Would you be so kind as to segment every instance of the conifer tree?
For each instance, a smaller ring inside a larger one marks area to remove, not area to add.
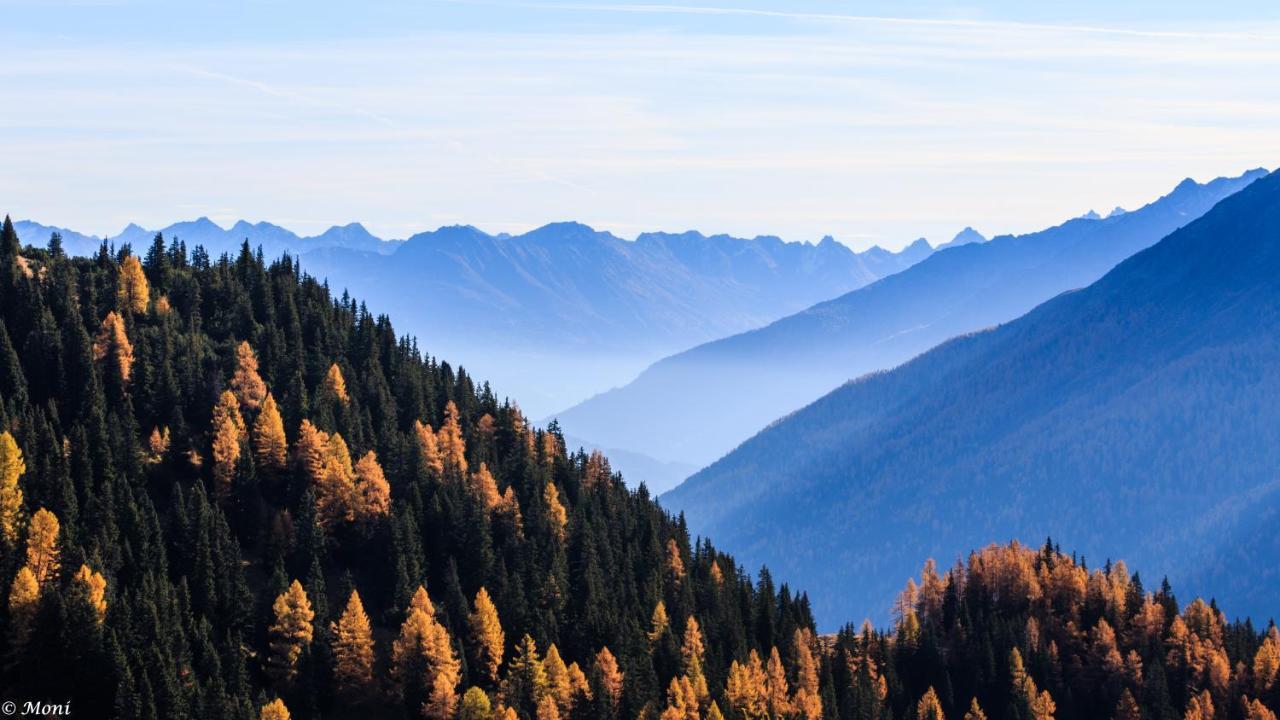
[[[295,461],[307,478],[315,485],[321,484],[329,452],[329,439],[327,434],[317,428],[308,420],[304,418],[299,428],[298,437],[295,447]]]
[[[535,714],[535,720],[561,720],[561,714],[554,699],[549,694],[543,696],[537,703]]]
[[[767,678],[759,656],[755,650],[751,650],[746,663],[732,662],[729,671],[725,692],[725,700],[731,714],[737,717],[760,718],[769,713],[769,698],[766,688]]]
[[[120,265],[117,284],[117,296],[119,308],[137,314],[145,313],[149,302],[149,286],[140,261],[135,255],[128,255]]]
[[[472,644],[472,656],[475,669],[491,683],[497,683],[499,668],[503,659],[505,643],[505,637],[496,608],[486,588],[481,587],[475,597],[472,611],[467,618]]]
[[[554,483],[548,481],[544,487],[543,500],[547,510],[547,516],[551,525],[553,533],[558,540],[564,541],[568,519],[568,514],[560,500],[559,493]]]
[[[969,708],[964,717],[963,720],[987,720],[987,717],[980,706],[976,697],[973,697],[971,701]]]
[[[318,477],[314,478],[318,513],[322,526],[330,529],[337,524],[352,522],[356,516],[357,499],[355,479],[355,474],[347,444],[340,434],[336,432],[328,435],[323,457],[322,468]]]
[[[454,651],[453,643],[446,629],[435,619],[431,603],[424,588],[419,587],[410,606],[399,636],[393,644],[392,669],[402,694],[407,699],[422,696],[421,713],[432,720],[445,720],[452,717],[457,707],[457,686],[460,681],[460,663]]]
[[[813,647],[814,643],[812,633],[807,627],[793,631],[793,655],[795,659],[797,685],[793,699],[794,709],[806,720],[819,720],[822,716],[822,703],[817,661],[814,656]]]
[[[709,690],[704,670],[705,648],[700,627],[695,617],[690,615],[686,623],[681,646],[682,669],[693,689],[700,705],[705,705],[709,698]]]
[[[53,513],[41,507],[33,516],[28,527],[27,550],[27,567],[31,571],[38,586],[42,588],[47,584],[57,579],[60,566],[61,549],[60,544],[60,524],[58,519]]]
[[[1127,687],[1122,692],[1113,715],[1113,720],[1142,720],[1142,713],[1134,697]]]
[[[254,423],[253,436],[254,459],[259,468],[272,471],[280,471],[285,468],[288,455],[287,444],[283,421],[274,397],[268,392],[262,404],[261,409]]]
[[[443,478],[444,468],[444,462],[437,437],[430,425],[426,425],[416,419],[413,426],[414,434],[418,441],[422,460],[431,478],[438,481]]]
[[[601,679],[602,688],[615,712],[621,701],[625,678],[625,673],[620,670],[617,660],[606,645],[597,654],[595,659],[597,671]]]
[[[1254,656],[1252,667],[1254,682],[1254,690],[1259,696],[1268,693],[1276,686],[1277,676],[1280,672],[1280,632],[1275,625],[1271,625],[1264,640],[1259,647]]]
[[[15,651],[21,651],[25,646],[30,636],[39,602],[40,588],[35,575],[29,566],[20,568],[11,585],[8,598],[10,641]]]
[[[269,675],[278,681],[288,683],[296,677],[300,659],[309,647],[313,637],[313,625],[314,613],[306,593],[301,584],[295,578],[287,590],[277,597],[272,607],[275,619],[269,629],[269,652],[266,669]]]
[[[465,476],[468,468],[466,457],[466,446],[463,438],[459,420],[459,412],[455,403],[451,399],[446,406],[444,420],[436,434],[444,470],[451,477],[460,478]]]
[[[494,715],[489,698],[485,692],[479,688],[472,686],[463,695],[459,707],[458,720],[493,720]]]
[[[1020,652],[1015,648],[1010,651],[1009,663],[1013,689],[1013,701],[1023,717],[1033,720],[1054,720],[1056,705],[1048,692],[1039,690],[1030,675],[1026,672]]]
[[[767,699],[769,710],[773,717],[780,717],[789,716],[792,712],[789,689],[785,670],[776,646],[771,649],[766,668],[765,693]]]
[[[526,715],[535,715],[538,704],[549,695],[549,685],[543,662],[539,657],[535,641],[526,633],[520,642],[516,644],[515,653],[502,686],[502,695],[504,703],[508,706],[522,710]]]
[[[567,715],[571,707],[572,691],[568,668],[565,664],[556,645],[552,643],[548,648],[543,663],[547,681],[548,693],[553,699],[561,715]]]
[[[933,687],[929,687],[925,693],[920,699],[917,704],[915,718],[917,720],[945,720],[941,705],[937,695]]]
[[[99,625],[105,620],[107,607],[105,593],[107,585],[105,577],[100,573],[94,571],[86,564],[82,564],[73,579],[83,588],[89,603],[94,611]]]
[[[373,686],[373,674],[374,644],[371,625],[358,592],[353,590],[339,620],[331,625],[334,682],[339,693],[348,698],[360,699],[366,696]]]
[[[20,477],[27,471],[21,451],[10,432],[0,432],[0,537],[3,541],[3,548],[11,549],[17,544],[21,527],[23,500],[23,492],[19,482]]]
[[[229,386],[243,409],[257,410],[262,404],[267,395],[267,387],[259,374],[257,358],[252,348],[247,341],[242,341],[236,348],[237,365]]]
[[[343,405],[347,405],[350,401],[344,377],[340,369],[336,363],[332,363],[326,374],[322,387],[322,395],[326,396]]]
[[[366,522],[371,522],[379,518],[389,515],[391,502],[389,486],[375,452],[370,450],[355,464],[355,473],[357,496],[357,519]]]
[[[656,604],[650,618],[650,628],[647,636],[651,644],[657,643],[665,634],[669,626],[669,620],[664,601],[660,600]]]
[[[1184,716],[1184,720],[1214,720],[1215,714],[1215,708],[1210,694],[1208,690],[1203,690],[1197,695],[1193,695],[1190,700]]]
[[[134,358],[134,349],[127,335],[123,318],[112,310],[103,320],[94,339],[93,348],[93,359],[98,362],[110,362],[122,382],[126,383],[130,380]]]
[[[502,501],[502,497],[497,487],[496,481],[485,463],[481,462],[477,471],[471,474],[471,491],[484,508],[491,511],[497,509]]]
[[[214,462],[213,471],[216,491],[219,497],[227,497],[230,493],[232,484],[241,454],[241,442],[245,435],[245,423],[240,413],[238,401],[230,391],[223,391],[213,410],[211,424],[212,435],[211,446],[211,454]]]
[[[259,720],[291,720],[289,711],[281,699],[277,698],[261,706],[259,714]]]

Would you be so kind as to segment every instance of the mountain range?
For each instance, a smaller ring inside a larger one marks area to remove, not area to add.
[[[706,466],[776,419],[815,400],[850,379],[875,370],[891,368],[952,337],[1014,319],[1056,294],[1088,285],[1123,260],[1197,218],[1225,198],[1267,173],[1254,169],[1236,178],[1221,178],[1202,184],[1186,179],[1161,198],[1137,210],[1094,219],[1075,219],[1044,231],[945,248],[908,269],[760,328],[701,345],[654,363],[627,385],[608,391],[556,415],[566,431],[607,447],[620,448],[664,461]],[[672,485],[673,478],[646,478],[658,493]]]
[[[818,243],[786,242],[770,235],[748,239],[697,233],[644,233],[632,242],[578,223],[553,223],[520,235],[489,234],[470,226],[445,227],[398,241],[382,241],[357,224],[335,227],[315,237],[302,237],[277,225],[241,221],[226,230],[205,217],[158,230],[167,238],[180,238],[189,247],[203,245],[212,257],[237,252],[246,240],[269,258],[288,252],[298,257],[304,271],[365,300],[371,308],[394,317],[430,351],[450,358],[520,397],[529,413],[542,415],[623,382],[660,357],[717,337],[750,329],[909,267],[934,251],[923,238],[896,253],[876,247],[858,253],[829,237]],[[14,224],[22,242],[43,246],[53,231],[61,232],[67,253],[84,255],[96,252],[102,240],[72,231],[27,221]],[[141,248],[149,246],[156,232],[132,224],[110,242]]]
[[[1121,264],[1086,289],[1061,294],[1014,322],[954,339],[892,371],[865,375],[772,425],[662,498],[664,506],[684,513],[692,531],[713,536],[751,563],[767,562],[777,573],[811,590],[818,622],[885,605],[925,555],[944,564],[986,542],[1051,537],[1082,551],[1098,567],[1110,552],[1160,574],[1195,593],[1210,593],[1235,612],[1265,619],[1280,603],[1280,544],[1274,531],[1280,512],[1280,191],[1280,174],[1272,174],[1221,201],[1211,211]],[[996,241],[969,254],[997,248]]]

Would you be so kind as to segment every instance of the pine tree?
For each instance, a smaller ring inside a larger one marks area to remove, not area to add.
[[[12,435],[6,431],[0,433],[0,537],[3,541],[4,548],[11,549],[17,544],[21,527],[23,500],[23,492],[18,480],[26,471],[23,455]]]
[[[105,577],[100,573],[93,571],[87,564],[83,564],[74,576],[74,580],[82,587],[90,605],[93,609],[99,625],[105,620],[107,607],[105,596],[107,584]]]
[[[334,682],[339,693],[345,697],[357,699],[366,697],[373,685],[373,665],[374,645],[371,625],[358,592],[353,590],[344,611],[337,622],[331,625]]]
[[[238,401],[230,391],[224,391],[213,409],[211,424],[212,435],[211,446],[211,454],[214,462],[213,471],[216,493],[221,498],[229,497],[241,452],[241,443],[245,435],[245,423],[240,413]]]
[[[502,695],[504,703],[529,715],[535,715],[538,704],[549,695],[549,685],[543,662],[539,657],[535,641],[526,633],[516,646],[515,653],[502,686]]]
[[[27,566],[31,571],[38,586],[42,588],[47,584],[56,580],[59,572],[61,551],[60,544],[60,525],[58,517],[42,507],[34,514],[29,525],[27,543]]]
[[[242,341],[236,348],[237,365],[229,386],[242,407],[251,410],[259,409],[267,395],[267,388],[258,371],[258,363],[255,353],[247,341]]]
[[[277,698],[261,706],[258,718],[260,720],[291,720],[289,711],[281,699]]]
[[[120,265],[117,286],[117,298],[119,308],[137,314],[145,313],[149,302],[149,286],[140,261],[135,255],[128,255]]]
[[[280,682],[289,683],[296,677],[300,659],[309,647],[313,637],[313,625],[314,613],[306,593],[301,584],[295,578],[287,590],[277,597],[272,607],[275,619],[269,630],[269,652],[266,669],[270,676]]]
[[[271,393],[267,393],[254,424],[253,435],[254,458],[259,468],[272,471],[280,471],[284,469],[287,461],[288,453],[284,424],[275,400]]]
[[[18,651],[24,648],[30,636],[39,602],[40,588],[35,575],[29,566],[20,568],[11,585],[8,598],[10,641],[13,648]]]
[[[471,637],[472,657],[476,671],[490,683],[496,683],[503,658],[505,645],[505,637],[496,608],[493,603],[486,588],[482,587],[475,596],[472,611],[467,618]]]

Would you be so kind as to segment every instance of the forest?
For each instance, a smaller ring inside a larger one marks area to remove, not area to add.
[[[761,570],[750,573],[655,503],[643,486],[629,490],[604,456],[568,448],[557,427],[535,428],[514,403],[394,331],[389,319],[305,274],[290,255],[269,262],[248,246],[220,258],[159,235],[145,252],[104,244],[93,258],[69,257],[55,234],[46,247],[22,246],[6,217],[0,248],[0,700],[66,704],[72,717],[134,719],[427,718],[431,720],[719,719],[978,720],[982,719],[1275,720],[1280,701],[1280,636],[1275,627],[1229,620],[1212,601],[1181,605],[1166,582],[1151,591],[1119,561],[1095,569],[1047,541],[1040,550],[1015,543],[980,549],[943,572],[930,560],[897,599],[891,628],[849,625],[834,635],[818,634],[807,596]]]

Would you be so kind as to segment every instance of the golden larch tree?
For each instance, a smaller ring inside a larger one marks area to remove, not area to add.
[[[814,643],[812,632],[806,628],[796,630],[793,634],[793,655],[795,659],[796,686],[793,703],[796,712],[806,720],[820,720],[822,716],[822,705],[819,682],[818,666],[813,649]]]
[[[470,487],[472,493],[486,509],[492,511],[496,509],[502,501],[502,496],[498,489],[496,481],[485,463],[481,462],[477,471],[472,473]]]
[[[1122,692],[1113,715],[1113,720],[1142,720],[1142,713],[1135,699],[1129,689],[1125,688]]]
[[[1192,696],[1189,702],[1184,716],[1184,720],[1214,720],[1215,714],[1215,707],[1213,703],[1212,698],[1208,690],[1203,690],[1200,694]]]
[[[698,700],[687,676],[682,676],[671,679],[667,692],[667,705],[659,717],[659,720],[700,720],[698,709]]]
[[[301,423],[294,451],[295,463],[300,467],[307,478],[314,484],[319,484],[325,469],[326,459],[328,455],[329,439],[328,434],[320,430],[308,420],[304,419]]]
[[[312,642],[314,613],[307,595],[301,584],[295,579],[287,590],[279,595],[273,603],[274,621],[269,628],[269,652],[266,669],[269,675],[278,681],[289,682],[296,677],[299,661]]]
[[[725,720],[717,702],[713,701],[710,705],[707,711],[705,720]]]
[[[595,660],[597,670],[600,676],[603,689],[607,695],[612,707],[616,710],[619,705],[624,687],[625,673],[620,670],[616,658],[606,645],[597,654]]]
[[[668,538],[666,545],[666,566],[668,578],[673,586],[678,586],[683,579],[685,574],[685,569],[679,545],[674,538]]]
[[[344,405],[348,404],[350,400],[343,375],[338,365],[334,362],[328,370],[322,384],[322,395],[330,398]]]
[[[568,520],[568,514],[560,499],[555,483],[548,481],[544,487],[543,499],[547,509],[548,518],[555,536],[560,540],[564,541]]]
[[[580,698],[591,699],[592,693],[589,682],[584,672],[576,661],[568,665],[568,673],[570,686],[571,702],[576,703]]]
[[[22,513],[24,496],[19,479],[27,471],[22,453],[11,433],[5,431],[0,434],[0,537],[3,541],[6,552],[14,548],[18,541],[21,528]]]
[[[1276,685],[1277,676],[1280,672],[1280,632],[1274,624],[1269,629],[1267,635],[1255,654],[1252,665],[1255,693],[1262,695],[1271,691]]]
[[[444,462],[437,436],[430,426],[415,419],[413,427],[414,433],[418,441],[418,445],[422,461],[431,478],[438,481],[443,478],[444,468]]]
[[[669,626],[669,618],[665,608],[665,604],[662,600],[658,600],[651,615],[650,628],[647,634],[650,643],[654,645],[665,634]]]
[[[496,683],[504,652],[505,638],[497,610],[486,588],[481,587],[474,599],[472,612],[468,615],[468,623],[471,639],[471,651],[475,669],[491,683]]]
[[[105,595],[107,584],[105,577],[100,573],[92,570],[87,564],[82,564],[73,579],[84,590],[88,603],[94,610],[99,624],[103,623],[106,616],[107,606]]]
[[[1034,681],[1026,671],[1020,652],[1015,648],[1011,650],[1009,663],[1014,695],[1030,712],[1031,720],[1053,720],[1053,714],[1056,710],[1056,705],[1047,691],[1039,691]]]
[[[717,587],[723,586],[724,581],[724,577],[718,561],[713,560],[709,573],[712,580]]]
[[[1244,720],[1277,720],[1277,715],[1260,701],[1256,699],[1251,700],[1246,697],[1242,697],[1242,705],[1244,709]]]
[[[931,685],[917,703],[915,716],[916,720],[945,720],[942,708],[938,697],[933,687]]]
[[[139,259],[133,255],[128,255],[120,266],[117,281],[117,297],[118,305],[121,310],[128,310],[136,314],[140,314],[145,312],[149,303],[149,285]]]
[[[762,718],[770,711],[766,689],[766,675],[758,654],[755,650],[751,650],[746,663],[740,663],[736,660],[731,663],[726,684],[725,699],[731,715],[749,718]]]
[[[709,698],[709,690],[705,675],[703,664],[705,660],[705,648],[700,627],[695,617],[690,615],[686,623],[682,639],[681,650],[682,668],[692,687],[700,705],[705,705]]]
[[[111,311],[103,320],[95,337],[93,348],[93,356],[96,362],[114,361],[121,381],[128,383],[135,354],[127,335],[123,318],[116,311]]]
[[[30,636],[39,602],[40,588],[35,575],[29,567],[20,568],[11,585],[8,597],[10,639],[13,648],[18,651],[25,646]]]
[[[791,715],[792,711],[790,700],[790,694],[785,669],[782,663],[777,647],[772,647],[766,667],[766,675],[765,690],[771,714],[775,717],[782,717]]]
[[[236,348],[237,365],[229,385],[235,395],[242,408],[253,410],[259,409],[267,395],[267,387],[260,375],[257,358],[252,348],[247,341],[242,341]]]
[[[281,699],[277,698],[261,706],[259,716],[259,720],[290,720],[290,713]]]
[[[365,696],[373,686],[373,672],[374,646],[371,625],[358,592],[353,590],[342,614],[337,622],[331,624],[334,683],[339,693],[349,698],[359,698]]]
[[[445,472],[451,477],[458,479],[464,477],[468,469],[466,457],[466,446],[461,431],[458,408],[451,399],[447,404],[445,410],[444,420],[436,434]]]
[[[561,714],[553,697],[549,694],[543,696],[537,703],[535,715],[535,720],[561,720]]]
[[[147,461],[154,464],[159,463],[163,460],[169,449],[170,445],[170,432],[168,427],[154,426],[147,440]]]
[[[355,464],[355,471],[357,508],[356,517],[363,522],[370,522],[390,514],[390,487],[375,452],[370,450]]]
[[[340,434],[335,432],[328,436],[321,471],[315,482],[317,508],[321,525],[328,528],[341,523],[351,522],[355,519],[357,500],[354,469],[347,444]]]
[[[41,508],[34,515],[29,523],[27,543],[27,566],[32,572],[37,584],[42,588],[48,583],[57,579],[60,566],[60,524],[58,518],[47,509]]]
[[[434,720],[445,720],[452,717],[457,707],[457,686],[460,681],[460,664],[447,631],[435,618],[431,603],[424,588],[420,587],[412,600],[398,638],[394,641],[392,651],[392,674],[402,692],[417,684],[425,693],[426,699],[421,709],[423,715]]]
[[[563,660],[556,645],[551,643],[543,660],[543,664],[547,680],[548,694],[554,700],[560,715],[567,715],[571,708],[572,698],[572,688],[568,669]]]
[[[481,689],[472,685],[462,696],[459,707],[458,720],[493,720],[494,716],[489,696]]]
[[[239,408],[239,402],[230,391],[224,391],[213,409],[211,425],[212,438],[211,449],[216,495],[224,498],[230,495],[237,465],[241,456],[242,440],[245,436],[245,424]]]
[[[287,442],[282,418],[275,400],[271,393],[267,393],[253,427],[253,449],[255,461],[261,469],[278,472],[285,468],[288,455]]]
[[[987,720],[987,717],[975,697],[970,700],[971,702],[969,708],[964,717],[963,720]]]

